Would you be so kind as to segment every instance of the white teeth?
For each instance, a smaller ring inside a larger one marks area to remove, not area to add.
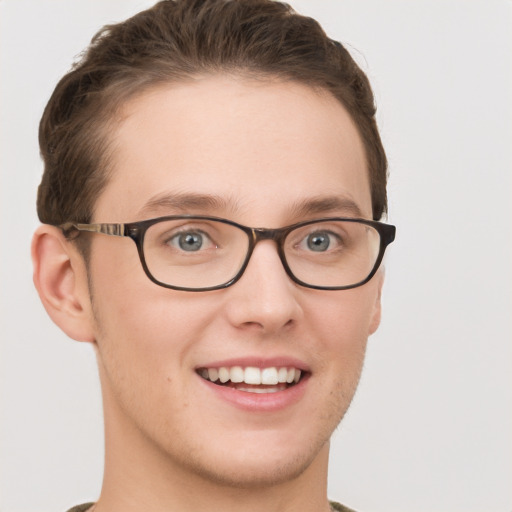
[[[281,383],[286,383],[287,381],[287,379],[288,369],[283,367],[278,370],[278,382]]]
[[[225,367],[221,367],[220,369],[219,367],[219,379],[221,383],[224,383],[230,380],[230,373],[229,369]]]
[[[275,386],[279,384],[286,384],[298,383],[302,373],[300,369],[281,367],[282,368],[270,367],[261,369],[256,367],[249,367],[243,368],[238,365],[233,367],[207,368],[201,369],[200,374],[202,377],[213,382],[219,381],[223,384],[229,381],[233,383],[244,383],[250,385],[258,385]],[[280,390],[284,386],[278,386],[274,389]],[[240,385],[237,389],[241,389]]]
[[[247,385],[248,384],[258,385],[262,383],[262,378],[260,369],[255,367],[248,367],[245,369],[244,376],[244,381]]]
[[[218,379],[218,370],[215,368],[209,368],[208,371],[209,381],[210,379],[213,383],[214,382]]]
[[[235,383],[239,383],[243,382],[244,378],[244,370],[240,367],[232,367],[230,370],[230,378],[231,382]]]
[[[261,380],[262,384],[269,385],[273,385],[278,384],[279,380],[278,379],[278,372],[276,368],[274,367],[269,367],[271,368],[266,368],[261,371]]]
[[[247,388],[240,386],[237,387],[237,390],[246,392],[259,394],[274,393],[285,390],[287,386],[283,385],[279,385],[281,386],[277,386],[270,388],[254,388],[256,387]]]

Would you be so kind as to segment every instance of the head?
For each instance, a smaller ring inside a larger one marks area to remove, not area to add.
[[[348,408],[359,379],[368,336],[378,328],[382,272],[362,286],[346,290],[317,290],[298,285],[285,272],[272,239],[257,244],[243,276],[231,287],[196,293],[159,287],[145,276],[132,240],[91,233],[69,241],[56,226],[68,222],[122,223],[178,214],[204,215],[224,218],[245,226],[275,229],[326,216],[380,219],[386,209],[386,160],[375,123],[373,97],[367,79],[342,46],[328,39],[315,21],[295,14],[288,6],[272,1],[186,1],[165,1],[119,25],[107,27],[97,35],[79,63],[59,82],[41,120],[40,139],[45,171],[38,198],[38,213],[44,225],[36,234],[33,247],[36,286],[51,317],[72,338],[93,343],[97,350],[105,409],[108,463],[118,465],[128,444],[133,458],[146,467],[173,468],[173,472],[234,487],[274,486],[325,469],[330,436]],[[249,392],[231,376],[231,385],[220,386],[216,374],[247,368],[257,375],[287,369],[299,382],[262,393]]]

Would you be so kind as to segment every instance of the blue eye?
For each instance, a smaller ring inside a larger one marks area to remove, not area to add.
[[[199,251],[204,245],[207,238],[206,236],[199,232],[190,231],[188,232],[179,233],[170,239],[170,244],[184,251],[191,252]]]
[[[312,234],[308,235],[306,243],[308,248],[309,249],[316,252],[322,252],[328,250],[331,243],[330,234],[326,232],[319,231]]]

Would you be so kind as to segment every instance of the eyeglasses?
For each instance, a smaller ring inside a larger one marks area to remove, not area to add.
[[[229,287],[241,278],[257,243],[263,240],[273,240],[277,245],[277,251],[286,272],[293,281],[304,287],[325,290],[341,290],[362,286],[374,276],[383,258],[386,247],[394,240],[396,230],[394,226],[374,221],[351,218],[330,218],[311,220],[276,229],[254,228],[244,226],[229,220],[214,217],[185,215],[181,216],[169,216],[125,224],[110,224],[106,223],[86,224],[69,222],[59,226],[68,237],[73,231],[101,233],[108,235],[129,237],[135,242],[143,269],[150,280],[163,287],[186,291],[208,291]]]

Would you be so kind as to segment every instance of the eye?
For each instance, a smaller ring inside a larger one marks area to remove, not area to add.
[[[315,252],[323,252],[327,251],[332,248],[340,245],[340,240],[338,236],[331,232],[327,231],[315,231],[315,232],[308,234],[300,245],[305,246],[309,250]]]
[[[319,232],[312,234],[308,235],[306,241],[308,249],[318,252],[325,251],[329,248],[331,242],[329,234],[326,232]]]
[[[199,231],[183,231],[169,238],[167,243],[173,247],[188,252],[195,252],[210,248],[214,245],[209,237],[206,233]]]

